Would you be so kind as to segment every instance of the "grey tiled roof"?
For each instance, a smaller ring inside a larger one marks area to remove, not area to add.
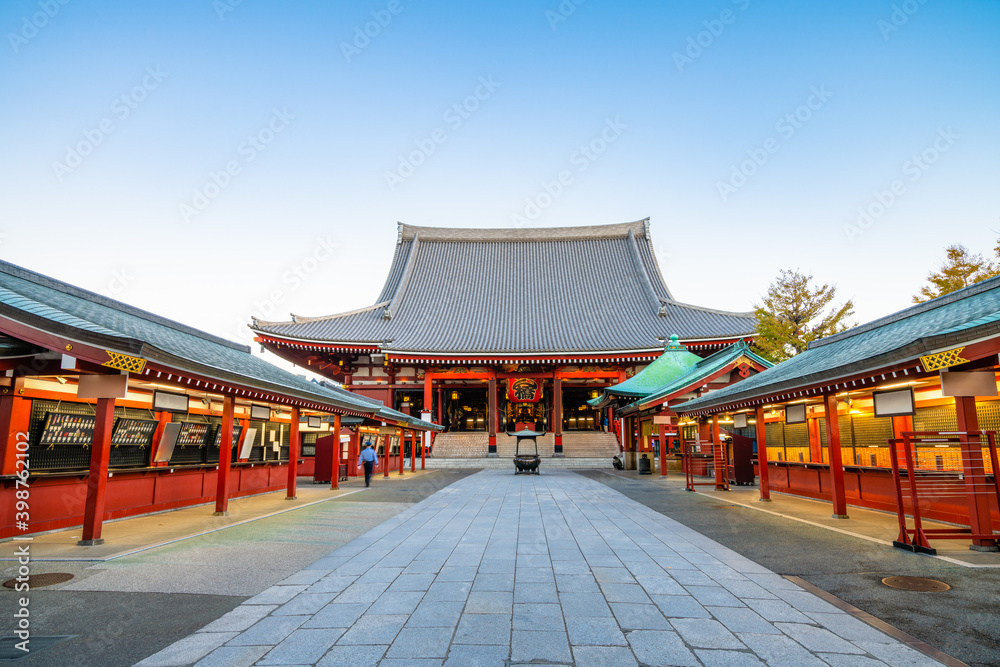
[[[710,393],[703,397],[678,405],[674,409],[679,412],[689,412],[726,405],[808,387],[913,361],[926,354],[959,346],[981,337],[1000,336],[1000,277],[982,282],[961,290],[811,343],[807,350],[784,362],[736,384]]]
[[[662,340],[674,333],[684,340],[742,337],[754,333],[755,321],[753,313],[734,313],[686,305],[673,300],[661,277],[649,235],[649,220],[626,224],[544,229],[449,229],[400,225],[392,268],[376,304],[360,310],[323,317],[294,317],[292,322],[254,322],[254,331],[302,341],[377,345],[390,352],[537,353],[613,352],[662,349]]]
[[[376,413],[383,404],[344,391],[321,387],[252,355],[247,347],[8,263],[0,261],[0,315],[54,334],[161,363],[168,367],[250,387],[362,413]]]

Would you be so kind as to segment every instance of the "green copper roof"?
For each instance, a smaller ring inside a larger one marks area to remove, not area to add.
[[[703,358],[688,351],[686,347],[680,344],[677,336],[672,336],[664,352],[660,357],[634,376],[619,384],[606,388],[605,393],[613,396],[644,397],[653,393],[663,386],[684,375],[699,363]]]

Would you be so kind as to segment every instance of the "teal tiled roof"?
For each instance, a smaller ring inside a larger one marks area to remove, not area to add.
[[[605,394],[611,396],[644,397],[658,391],[661,387],[686,374],[704,359],[688,351],[686,347],[677,344],[677,336],[672,336],[671,343],[659,357],[635,375],[621,383],[605,388]]]

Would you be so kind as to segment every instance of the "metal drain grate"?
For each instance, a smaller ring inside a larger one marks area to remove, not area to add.
[[[26,652],[16,648],[16,644],[23,641],[16,637],[0,637],[0,660],[14,660],[33,655],[64,641],[75,637],[75,635],[68,635],[66,636],[32,636],[29,641],[28,646],[30,650]]]
[[[894,576],[882,578],[882,583],[890,587],[903,590],[922,592],[943,592],[951,589],[951,586],[943,582],[927,578],[906,576]]]
[[[74,575],[66,573],[39,573],[41,574],[30,575],[27,582],[30,588],[35,588],[54,585],[66,582],[74,578]],[[3,587],[13,589],[19,583],[17,579],[10,579],[2,583]]]

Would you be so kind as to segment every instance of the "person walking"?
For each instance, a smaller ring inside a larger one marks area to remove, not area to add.
[[[358,468],[364,466],[365,482],[365,486],[369,488],[373,468],[378,465],[378,456],[371,443],[369,442],[366,447],[361,453],[358,460]]]

